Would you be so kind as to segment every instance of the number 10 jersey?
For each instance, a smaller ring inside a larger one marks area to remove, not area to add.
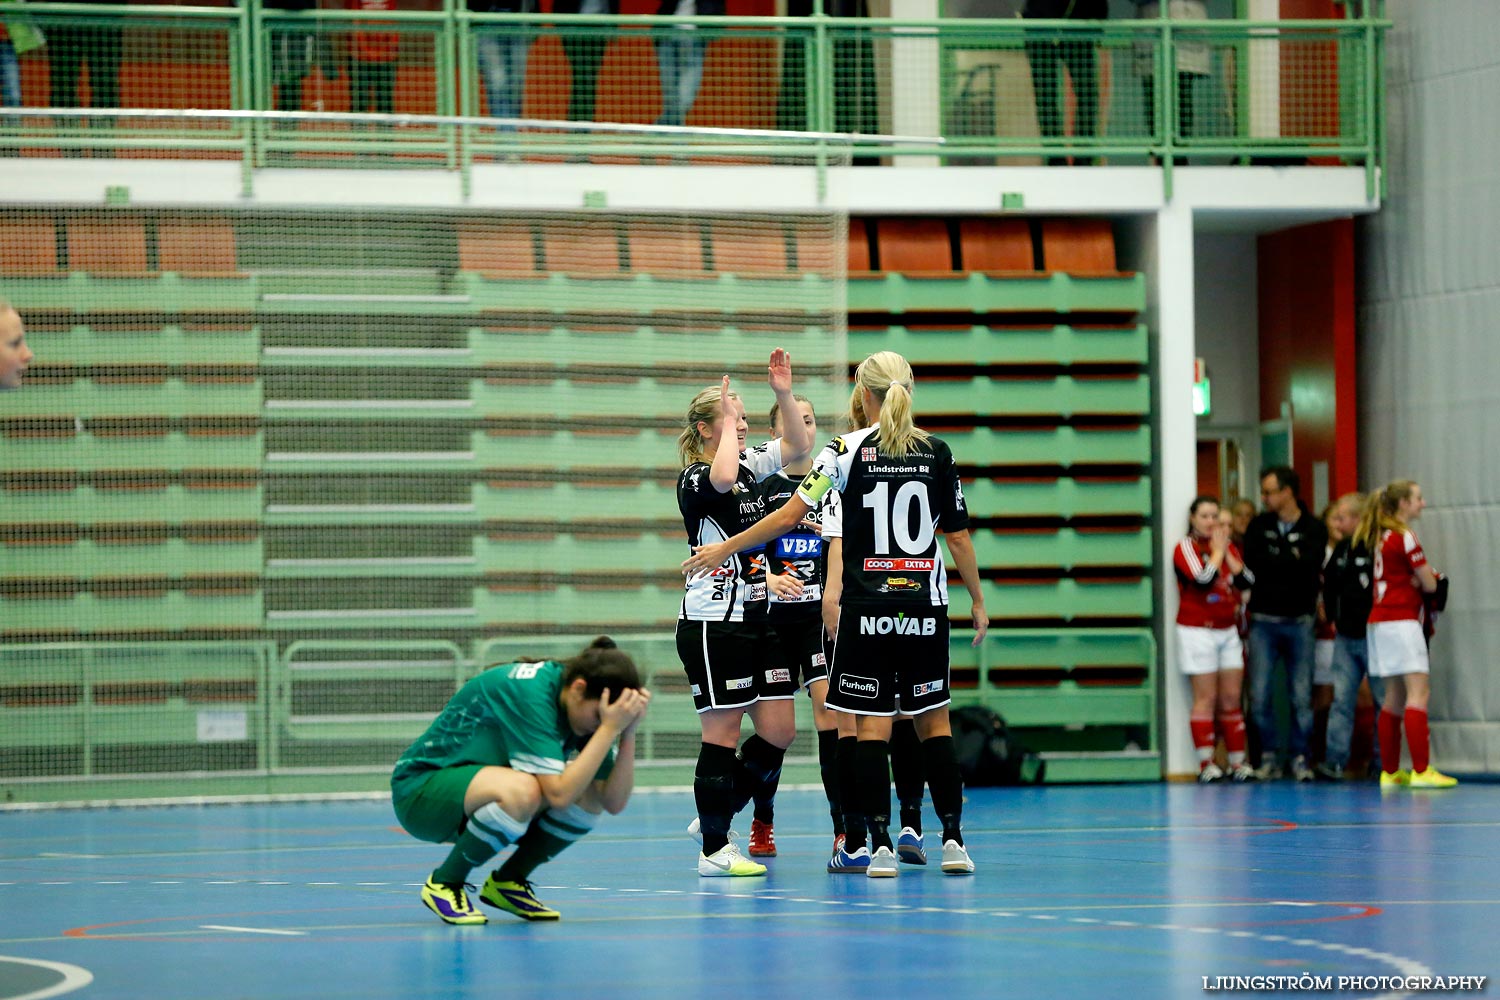
[[[798,489],[799,498],[813,507],[832,489],[841,492],[844,580],[843,601],[846,605],[877,605],[894,601],[939,606],[948,604],[946,571],[937,535],[968,529],[968,515],[953,456],[947,444],[936,437],[914,442],[908,456],[890,456],[878,450],[878,425],[835,438],[821,451]]]

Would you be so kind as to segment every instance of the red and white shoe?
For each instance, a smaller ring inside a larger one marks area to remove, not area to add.
[[[753,857],[774,857],[777,853],[774,840],[773,824],[753,819],[750,831],[748,854]]]

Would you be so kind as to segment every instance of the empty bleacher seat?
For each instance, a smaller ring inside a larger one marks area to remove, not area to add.
[[[177,219],[162,218],[158,223],[158,258],[160,270],[195,277],[242,277],[238,266],[235,234],[232,223],[226,218],[190,218]]]
[[[70,217],[66,223],[69,270],[97,275],[127,277],[149,276],[145,222],[138,216],[113,216],[107,219],[96,217]]]
[[[16,213],[0,220],[0,274],[11,277],[49,276],[59,274],[57,255],[57,236],[54,218],[48,214]]]
[[[876,225],[876,240],[880,270],[910,275],[934,274],[948,276],[954,271],[954,265],[947,225],[942,219],[917,219],[890,218],[879,220]]]
[[[678,277],[705,275],[702,235],[698,225],[640,219],[630,221],[627,231],[631,270],[637,272]]]
[[[461,222],[457,228],[457,234],[460,269],[490,277],[531,277],[537,273],[532,226],[528,221],[506,220],[474,220]]]
[[[621,276],[617,229],[613,220],[600,220],[599,224],[584,226],[569,220],[555,220],[542,225],[542,241],[546,270],[591,278]]]
[[[714,269],[722,273],[762,276],[783,275],[788,273],[788,263],[786,233],[779,227],[769,227],[763,222],[719,220],[712,225],[711,234]]]
[[[1042,222],[1043,265],[1046,270],[1074,275],[1118,275],[1113,225],[1106,219],[1050,219]]]
[[[967,271],[998,273],[1035,272],[1032,237],[1029,225],[1025,219],[966,218],[959,221],[961,267]]]
[[[865,221],[859,218],[850,218],[848,224],[847,252],[848,260],[847,265],[849,274],[868,273],[872,270],[868,230]],[[814,244],[815,240],[804,237],[807,230],[805,226],[798,229],[799,264],[806,270],[808,266],[806,260],[809,244]]]

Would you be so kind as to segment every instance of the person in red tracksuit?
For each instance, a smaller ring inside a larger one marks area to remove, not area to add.
[[[1428,651],[1423,629],[1424,595],[1438,591],[1438,579],[1410,525],[1426,506],[1419,483],[1399,479],[1371,495],[1354,536],[1356,542],[1374,553],[1373,595],[1367,637],[1370,676],[1386,679],[1385,695],[1378,721],[1381,767],[1380,787],[1449,788],[1458,782],[1431,766],[1427,707],[1430,690]],[[1403,723],[1413,766],[1409,772],[1400,768],[1401,738]]]
[[[1240,705],[1244,668],[1243,646],[1236,623],[1241,591],[1254,582],[1237,546],[1230,539],[1229,527],[1221,522],[1218,502],[1203,495],[1193,501],[1189,515],[1189,533],[1175,548],[1173,558],[1180,596],[1176,628],[1181,669],[1191,680],[1193,696],[1190,725],[1199,760],[1199,782],[1208,783],[1224,779],[1226,773],[1214,763],[1216,708],[1219,733],[1225,739],[1230,779],[1241,782],[1255,780],[1255,772],[1245,760],[1245,722]]]
[[[351,112],[394,113],[394,91],[401,35],[391,27],[377,26],[378,22],[360,22],[353,33],[351,43]],[[346,0],[347,8],[368,11],[388,11],[397,9],[397,0]]]

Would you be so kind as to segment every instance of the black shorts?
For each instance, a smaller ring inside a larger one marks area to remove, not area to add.
[[[858,715],[891,716],[901,713],[914,715],[949,704],[949,623],[947,606],[890,604],[873,607],[842,607],[826,707]]]
[[[788,700],[794,698],[797,690],[794,674],[775,634],[764,620],[749,622],[714,622],[679,620],[676,633],[677,650],[691,686],[696,710],[700,714],[709,710],[747,707],[761,700]]]
[[[794,684],[804,689],[809,687],[813,682],[828,679],[829,673],[824,647],[824,628],[820,617],[789,621],[772,617],[771,622],[791,669]]]

